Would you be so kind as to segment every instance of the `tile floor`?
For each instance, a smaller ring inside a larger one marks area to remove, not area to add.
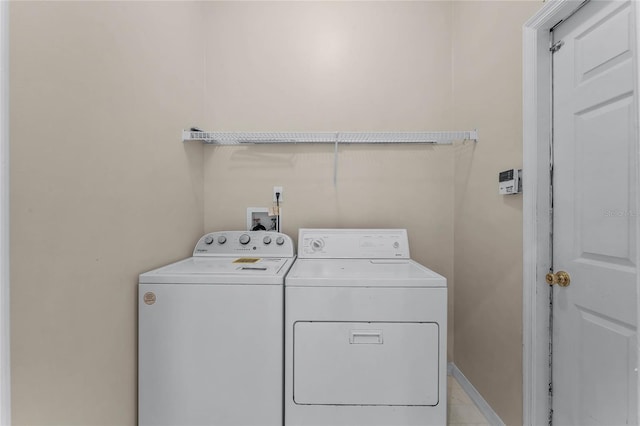
[[[453,376],[448,376],[448,426],[489,426],[489,423],[460,385]]]

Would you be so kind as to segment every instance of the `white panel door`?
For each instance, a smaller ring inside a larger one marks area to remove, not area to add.
[[[636,300],[637,248],[635,222],[637,141],[634,105],[634,33],[630,2],[593,0],[554,30],[554,42],[562,41],[564,45],[554,54],[554,175],[553,262],[555,271],[567,271],[572,278],[569,287],[555,287],[553,301],[553,424],[558,425],[610,425],[637,424]]]

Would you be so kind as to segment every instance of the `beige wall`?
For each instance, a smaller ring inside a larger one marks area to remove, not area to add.
[[[541,2],[213,2],[209,3],[31,2],[11,4],[11,39],[12,388],[14,424],[136,424],[136,286],[138,273],[186,256],[203,231],[244,228],[246,207],[270,206],[272,185],[284,185],[283,231],[295,237],[299,227],[400,227],[409,229],[412,256],[450,279],[449,355],[508,425],[521,423],[522,198],[497,195],[497,172],[521,165],[521,24],[541,6]],[[442,146],[340,146],[336,186],[332,145],[219,147],[179,143],[180,129],[192,125],[218,130],[480,130],[480,142]]]
[[[457,146],[455,157],[455,292],[455,363],[483,396],[506,424],[513,425],[522,424],[522,195],[502,196],[497,194],[497,173],[503,170],[522,167],[522,34],[521,25],[542,6],[542,2],[503,2],[454,2],[454,111],[456,127],[477,127],[480,131],[480,144]]]
[[[12,407],[14,424],[92,425],[136,424],[137,274],[187,255],[203,230],[202,146],[181,144],[180,130],[202,116],[203,56],[201,6],[194,3],[54,2],[11,3],[11,315]]]
[[[446,2],[215,2],[207,5],[207,62],[205,120],[203,126],[208,129],[225,130],[340,131],[451,130],[451,4]],[[408,228],[413,257],[447,277],[453,287],[453,146],[343,146],[339,147],[337,185],[333,183],[334,164],[333,145],[292,146],[260,146],[242,147],[205,147],[205,231],[246,228],[246,207],[271,206],[273,185],[284,186],[283,231],[295,238],[300,227],[373,227]],[[449,354],[453,354],[452,323],[449,328]]]

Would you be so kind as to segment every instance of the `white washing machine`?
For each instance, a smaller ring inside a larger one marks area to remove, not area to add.
[[[283,426],[283,290],[284,278],[295,258],[292,240],[287,235],[273,232],[232,232],[207,233],[198,242],[191,257],[139,276],[139,370],[138,420],[140,425],[186,425],[249,426],[264,425]]]
[[[446,425],[447,286],[445,278],[410,259],[407,230],[300,229],[298,244],[298,258],[285,280],[285,426],[369,426]]]

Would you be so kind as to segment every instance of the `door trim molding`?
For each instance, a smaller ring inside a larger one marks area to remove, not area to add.
[[[10,200],[9,181],[9,82],[9,0],[0,0],[0,425],[11,425],[11,375],[10,352],[10,276],[9,272],[10,244],[9,204]]]
[[[541,10],[523,25],[523,243],[523,425],[547,424],[549,411],[548,382],[549,373],[548,346],[549,289],[543,277],[549,268],[549,159],[549,139],[551,135],[551,62],[549,29],[580,7],[582,0],[552,0],[543,6]],[[635,25],[636,46],[640,46],[638,36],[639,18],[637,5],[632,1],[632,14]],[[640,237],[640,200],[636,200],[636,237]],[[638,131],[640,104],[636,95],[636,136]],[[640,188],[640,161],[636,157],[636,180]],[[638,58],[637,53],[634,57],[634,67],[638,76]],[[637,289],[640,294],[640,274],[638,274]],[[636,265],[640,265],[640,253],[637,253]],[[638,77],[634,85],[638,94]],[[640,295],[637,308],[640,316]]]

